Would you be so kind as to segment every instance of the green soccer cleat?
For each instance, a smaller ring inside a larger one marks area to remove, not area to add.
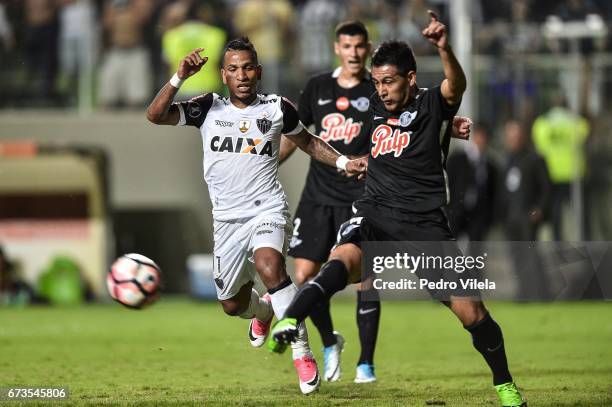
[[[297,320],[293,318],[285,318],[276,322],[276,323],[272,328],[270,338],[268,341],[268,351],[275,353],[283,353],[286,349],[288,344],[295,341],[299,333]]]
[[[494,386],[499,396],[502,407],[527,407],[527,403],[524,400],[516,385],[512,382],[506,383]]]

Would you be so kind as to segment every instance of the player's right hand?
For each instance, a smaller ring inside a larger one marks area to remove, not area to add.
[[[362,179],[367,171],[368,163],[368,156],[364,156],[353,160],[348,161],[346,165],[346,171],[349,176],[355,175],[359,175],[358,179]]]
[[[194,75],[201,70],[209,58],[205,56],[204,57],[200,56],[200,52],[204,50],[203,48],[197,48],[186,56],[179,64],[179,67],[177,73],[179,79],[184,80]]]

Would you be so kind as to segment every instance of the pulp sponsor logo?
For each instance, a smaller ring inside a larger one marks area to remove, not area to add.
[[[223,137],[217,136],[211,137],[210,147],[213,152],[226,152],[242,154],[266,155],[272,158],[273,152],[272,144],[270,140],[265,141],[262,139],[256,139],[239,137],[235,140],[230,136]]]
[[[323,117],[321,124],[322,130],[319,136],[325,141],[344,141],[345,144],[350,144],[360,133],[363,123],[361,122],[353,122],[353,118],[345,118],[345,116],[339,113],[331,113]]]
[[[373,158],[391,153],[396,157],[400,156],[405,148],[410,144],[411,132],[402,132],[398,129],[393,130],[392,128],[386,125],[379,125],[372,134],[372,142],[374,145],[371,150],[371,154]]]
[[[350,102],[348,98],[343,96],[343,97],[338,98],[336,101],[336,108],[341,111],[343,111],[349,108],[350,104]]]

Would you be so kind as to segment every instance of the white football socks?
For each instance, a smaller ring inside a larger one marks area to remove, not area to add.
[[[298,289],[292,282],[289,285],[271,294],[272,306],[275,316],[280,320],[285,314],[286,310],[297,293]],[[312,354],[308,342],[308,336],[305,324],[306,323],[302,322],[298,325],[299,334],[297,340],[293,343],[291,345],[293,353],[293,359],[299,359],[305,355],[312,356]]]
[[[256,318],[261,321],[268,321],[273,315],[273,309],[270,303],[261,298],[256,290],[252,289],[250,302],[248,307],[240,316],[241,318],[248,319]]]

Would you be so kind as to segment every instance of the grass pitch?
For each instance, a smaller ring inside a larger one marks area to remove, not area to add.
[[[253,405],[308,405],[487,406],[498,405],[488,369],[481,357],[472,347],[469,336],[444,306],[426,302],[383,302],[381,326],[376,355],[378,383],[357,385],[352,383],[359,347],[355,321],[355,304],[351,301],[334,301],[332,309],[336,328],[344,334],[347,342],[342,362],[343,376],[339,383],[323,383],[318,394],[306,397],[300,394],[290,357],[269,354],[265,348],[252,349],[246,337],[247,321],[225,316],[218,304],[166,299],[144,311],[132,311],[113,304],[68,308],[33,307],[24,309],[0,309],[0,386],[69,386],[70,400],[57,405]],[[492,302],[488,307],[504,330],[511,371],[532,406],[612,406],[612,303],[509,304]],[[320,338],[310,325],[311,342],[322,365]],[[11,407],[20,403],[7,402]]]

